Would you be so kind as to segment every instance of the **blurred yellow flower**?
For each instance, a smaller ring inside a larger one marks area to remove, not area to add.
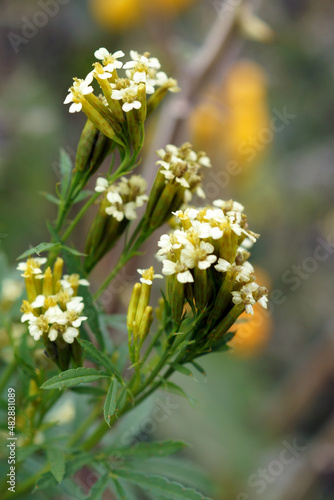
[[[90,0],[91,12],[97,23],[107,28],[112,28],[113,30],[122,31],[128,28],[141,25],[146,18],[150,14],[163,17],[168,16],[174,16],[181,12],[195,2],[196,0],[109,0]]]
[[[247,357],[254,356],[263,350],[270,338],[273,327],[273,321],[268,310],[264,310],[257,302],[253,307],[255,315],[251,316],[249,314],[243,313],[239,318],[237,325],[237,331],[235,336],[229,344],[234,350],[236,355]],[[262,269],[256,267],[255,272],[257,278],[257,282],[262,286],[264,286],[270,290],[270,279],[267,273]]]
[[[106,28],[111,28],[114,30],[121,31],[128,28],[133,27],[140,23],[142,12],[141,5],[139,0],[90,0],[90,5],[92,14],[98,24],[99,24]]]
[[[266,75],[259,65],[250,61],[239,61],[230,70],[224,82],[222,90],[222,97],[226,104],[228,116],[228,133],[223,135],[222,140],[228,159],[237,161],[242,167],[247,168],[259,162],[261,154],[267,147],[267,143],[266,131],[270,126],[270,120],[267,102],[267,90]]]
[[[270,128],[270,116],[268,108],[266,75],[260,65],[250,61],[238,61],[230,68],[221,87],[207,90],[206,97],[199,106],[195,108],[190,117],[189,124],[192,136],[192,142],[198,147],[205,147],[211,156],[220,158],[223,153],[226,161],[232,161],[241,167],[243,173],[260,162],[263,152],[267,150],[273,136],[273,132]]]

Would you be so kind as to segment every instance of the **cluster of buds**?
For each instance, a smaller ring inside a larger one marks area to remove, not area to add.
[[[153,321],[153,307],[149,306],[153,279],[164,277],[159,274],[155,274],[152,266],[148,269],[138,269],[139,274],[141,275],[140,282],[134,285],[128,309],[127,318],[127,324],[129,344],[129,352],[131,361],[135,363],[139,361],[140,349],[150,330],[151,325]]]
[[[148,113],[152,112],[162,100],[168,91],[175,92],[179,90],[176,80],[170,78],[160,70],[161,65],[157,58],[151,57],[149,53],[140,54],[132,49],[130,55],[131,60],[124,63],[120,60],[126,55],[121,50],[112,54],[106,48],[99,48],[94,55],[98,61],[93,64],[93,70],[83,79],[75,78],[64,103],[71,104],[69,109],[71,113],[83,111],[95,127],[106,137],[125,147],[129,137],[133,147],[137,151],[140,146],[142,138],[142,126]],[[94,78],[97,82],[103,94],[102,99],[94,95],[94,89],[92,85]],[[125,74],[121,76],[118,74],[120,69],[125,70]]]
[[[92,225],[87,238],[85,250],[87,257],[85,261],[85,268],[88,273],[95,265],[115,244],[119,238],[124,232],[130,221],[136,219],[137,215],[136,210],[140,207],[148,200],[148,196],[145,194],[147,186],[145,179],[139,175],[132,175],[130,178],[122,177],[119,183],[110,185],[107,179],[103,177],[99,177],[96,182],[95,191],[103,194],[102,195],[97,215]]]
[[[152,229],[155,229],[160,226],[170,218],[172,212],[179,209],[183,204],[191,201],[194,192],[201,198],[205,198],[205,194],[201,186],[202,178],[201,167],[211,167],[211,162],[204,152],[194,152],[191,143],[184,143],[180,148],[170,144],[166,146],[166,150],[160,149],[156,153],[160,159],[155,163],[160,167],[153,185],[146,211],[146,225]]]
[[[167,291],[174,322],[180,324],[184,311],[185,299],[202,317],[216,340],[226,333],[242,312],[253,313],[253,305],[258,301],[263,307],[267,307],[267,290],[256,283],[253,267],[248,261],[250,254],[246,249],[256,241],[258,235],[248,229],[246,216],[243,212],[244,207],[233,201],[216,200],[212,206],[199,209],[188,208],[184,211],[178,211],[174,214],[179,222],[179,228],[168,235],[163,235],[158,244],[160,248],[157,255],[163,262],[163,274],[167,276]]]
[[[82,315],[84,307],[83,298],[78,295],[79,285],[88,286],[89,282],[75,274],[69,275],[63,275],[63,259],[57,258],[52,271],[49,266],[43,273],[40,267],[47,262],[47,258],[30,258],[25,262],[19,263],[17,270],[23,271],[22,275],[25,279],[27,295],[28,300],[24,300],[21,309],[22,314],[21,321],[28,323],[28,329],[31,336],[35,341],[43,340],[48,356],[54,360],[62,370],[66,370],[72,358],[76,366],[81,364],[81,352],[80,345],[76,340],[79,335],[79,326],[88,318]]]

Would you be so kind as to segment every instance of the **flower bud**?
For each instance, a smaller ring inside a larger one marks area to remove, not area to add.
[[[112,143],[105,135],[100,132],[90,120],[87,121],[81,135],[77,149],[75,167],[76,171],[88,172],[92,175],[100,166],[111,149]]]
[[[110,125],[105,119],[87,100],[82,101],[82,109],[90,121],[106,136],[111,139],[114,139],[115,133],[113,129]]]
[[[50,267],[48,267],[45,271],[43,281],[43,295],[45,296],[49,296],[53,294],[53,281],[52,272]]]
[[[147,306],[145,309],[142,319],[139,326],[138,335],[140,339],[140,343],[142,344],[149,333],[151,325],[153,321],[153,309],[151,306]]]
[[[136,283],[133,288],[133,289],[130,301],[128,308],[127,319],[127,325],[128,331],[132,331],[136,316],[137,308],[141,293],[141,285],[140,283]]]
[[[60,282],[62,275],[64,262],[62,258],[58,257],[57,256],[53,269],[53,289],[54,293],[58,293],[60,289]]]
[[[181,323],[181,319],[183,314],[184,303],[185,293],[185,284],[178,281],[175,275],[167,276],[167,291],[168,299],[171,309],[172,314],[172,318],[175,324],[179,325]]]

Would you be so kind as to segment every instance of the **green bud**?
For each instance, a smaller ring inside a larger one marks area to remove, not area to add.
[[[197,267],[195,267],[194,272],[194,293],[196,305],[197,309],[201,312],[206,307],[207,303],[208,285],[207,274],[207,270],[201,270]]]
[[[43,295],[48,296],[52,295],[53,293],[53,281],[52,272],[50,267],[48,267],[45,271],[43,281]]]
[[[114,139],[115,133],[113,129],[105,118],[100,114],[98,110],[89,103],[88,100],[82,100],[82,109],[90,121],[106,136],[111,139]]]
[[[92,175],[100,166],[112,147],[112,141],[99,131],[91,121],[87,119],[87,121],[81,135],[77,150],[75,167],[76,171],[88,172]]]
[[[130,301],[128,308],[127,319],[127,325],[128,331],[132,331],[136,316],[137,308],[141,293],[141,285],[140,283],[136,283],[133,288],[133,289]]]
[[[178,281],[175,275],[167,276],[167,288],[168,300],[171,308],[172,316],[173,321],[178,325],[181,323],[181,319],[183,314],[184,303],[185,293],[185,284]]]
[[[71,344],[70,345],[71,356],[75,367],[81,367],[82,365],[82,348],[76,338],[75,338],[73,343]]]
[[[235,322],[245,309],[244,304],[236,305],[234,305],[234,306],[225,317],[218,325],[213,332],[213,337],[214,341],[216,341],[227,333]]]
[[[174,196],[178,193],[179,186],[175,183],[168,182],[165,186],[159,198],[151,216],[150,225],[151,229],[155,229],[159,227],[171,217],[171,209],[173,202]]]
[[[151,306],[147,306],[145,309],[139,328],[138,333],[138,335],[140,339],[140,343],[142,344],[149,333],[151,325],[153,321],[153,309]]]

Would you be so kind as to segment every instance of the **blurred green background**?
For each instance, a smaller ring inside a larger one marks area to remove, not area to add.
[[[216,354],[202,361],[207,373],[206,378],[179,381],[198,402],[194,408],[182,400],[170,398],[177,408],[153,430],[155,437],[178,437],[192,443],[187,457],[196,462],[211,480],[217,484],[215,498],[223,500],[331,500],[334,495],[334,322],[333,311],[334,171],[333,28],[334,4],[330,1],[279,0],[258,3],[255,12],[267,25],[247,13],[199,88],[177,111],[183,116],[175,141],[178,145],[187,140],[210,155],[215,166],[203,182],[209,198],[235,198],[245,206],[251,229],[262,234],[252,256],[262,280],[271,290],[270,314],[257,311],[256,318],[239,329],[232,354]],[[40,193],[44,191],[54,192],[60,146],[73,155],[85,119],[81,114],[69,115],[67,106],[62,104],[73,76],[84,77],[90,70],[95,49],[106,46],[110,51],[148,50],[159,58],[164,69],[182,84],[189,85],[185,69],[192,63],[213,25],[240,3],[236,1],[186,0],[73,0],[58,2],[52,14],[45,14],[45,2],[2,0],[0,10],[0,81],[1,97],[0,120],[0,250],[6,254],[10,265],[28,246],[49,240],[44,220],[53,220],[56,210]],[[177,113],[173,98],[182,104],[182,94],[170,97],[161,112],[148,124],[146,154],[141,167],[142,173],[151,180],[156,170],[152,150],[165,145],[164,138],[164,113]],[[130,288],[130,284],[107,306],[110,311],[124,312]],[[114,256],[107,256],[92,279],[93,287],[113,264]],[[84,245],[82,234],[89,226],[89,216],[74,239],[80,251]],[[139,426],[138,439],[152,439],[152,431]],[[289,447],[296,447],[289,451],[289,461],[282,458]],[[231,162],[241,171],[237,174],[230,169]],[[129,273],[138,267],[136,263],[129,267]],[[149,246],[154,249],[156,244],[153,237]]]

